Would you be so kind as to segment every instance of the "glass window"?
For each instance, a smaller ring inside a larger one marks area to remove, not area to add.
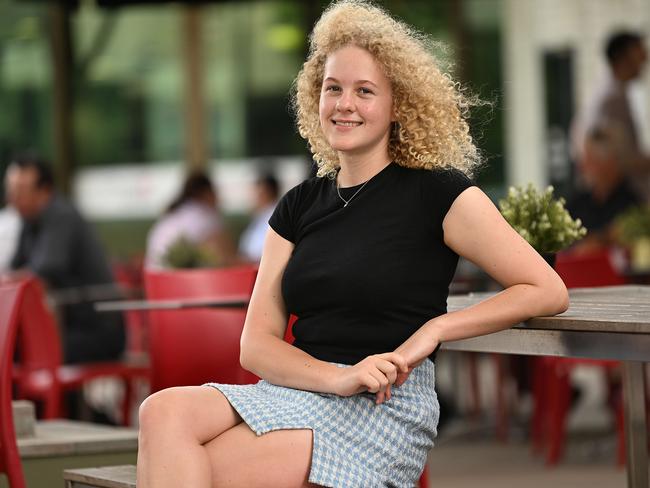
[[[52,78],[50,56],[47,6],[39,4],[0,1],[0,164],[5,165],[11,154],[28,149],[32,149],[47,154],[52,150],[51,82]]]
[[[78,165],[102,165],[118,163],[180,161],[184,156],[184,67],[182,57],[182,9],[176,5],[161,4],[153,6],[139,6],[116,9],[102,9],[85,2],[74,16],[73,30],[75,63],[75,139]]]
[[[227,158],[299,154],[305,151],[305,145],[295,131],[293,119],[288,110],[288,96],[291,84],[302,64],[307,37],[303,24],[303,5],[296,2],[261,2],[231,3],[205,7],[203,29],[204,76],[208,123],[207,132],[210,157]]]

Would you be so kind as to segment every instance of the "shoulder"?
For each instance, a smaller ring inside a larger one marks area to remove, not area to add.
[[[414,168],[395,164],[397,174],[404,178],[408,178],[420,181],[426,184],[437,184],[466,183],[473,184],[472,180],[465,173],[458,169],[450,166],[440,167],[436,167],[431,169],[419,168]]]
[[[298,201],[307,199],[311,196],[320,191],[326,185],[332,181],[326,177],[310,177],[292,188],[284,195],[283,199],[291,201]]]
[[[329,186],[332,185],[332,180],[326,177],[311,177],[298,184],[288,191],[279,201],[277,207],[288,210],[293,213],[299,214],[307,208],[313,205],[317,205]]]
[[[318,207],[321,201],[328,184],[332,184],[330,179],[319,177],[312,177],[295,186],[284,195],[278,203],[269,221],[269,225],[281,236],[287,240],[295,243],[301,226],[300,222],[310,208]]]
[[[440,223],[459,195],[476,184],[460,170],[450,167],[427,169],[416,169],[400,167],[397,178],[403,178],[409,181],[407,186],[412,192],[412,196],[417,199],[417,203],[426,216],[433,215]]]
[[[463,191],[475,184],[464,172],[452,167],[445,167],[429,169],[410,168],[399,166],[398,173],[398,178],[406,180],[426,197],[445,196],[454,198]]]
[[[46,225],[67,226],[81,226],[86,224],[80,213],[73,204],[63,197],[59,195],[54,195],[51,201],[45,211],[43,217],[43,221]]]

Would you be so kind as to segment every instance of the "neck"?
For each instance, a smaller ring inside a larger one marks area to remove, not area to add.
[[[361,157],[355,157],[354,155],[339,153],[339,159],[341,168],[338,175],[338,184],[342,187],[346,187],[355,186],[364,183],[384,169],[391,161],[386,151],[382,153],[369,155],[365,155]]]

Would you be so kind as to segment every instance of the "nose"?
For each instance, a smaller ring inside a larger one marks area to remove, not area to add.
[[[336,103],[336,109],[341,112],[349,112],[354,110],[353,94],[346,92],[342,92]]]

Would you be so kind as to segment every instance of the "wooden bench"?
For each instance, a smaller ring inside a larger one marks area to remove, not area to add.
[[[122,465],[120,466],[115,466],[92,468],[64,470],[63,475],[66,488],[136,488],[136,467],[133,465]]]

